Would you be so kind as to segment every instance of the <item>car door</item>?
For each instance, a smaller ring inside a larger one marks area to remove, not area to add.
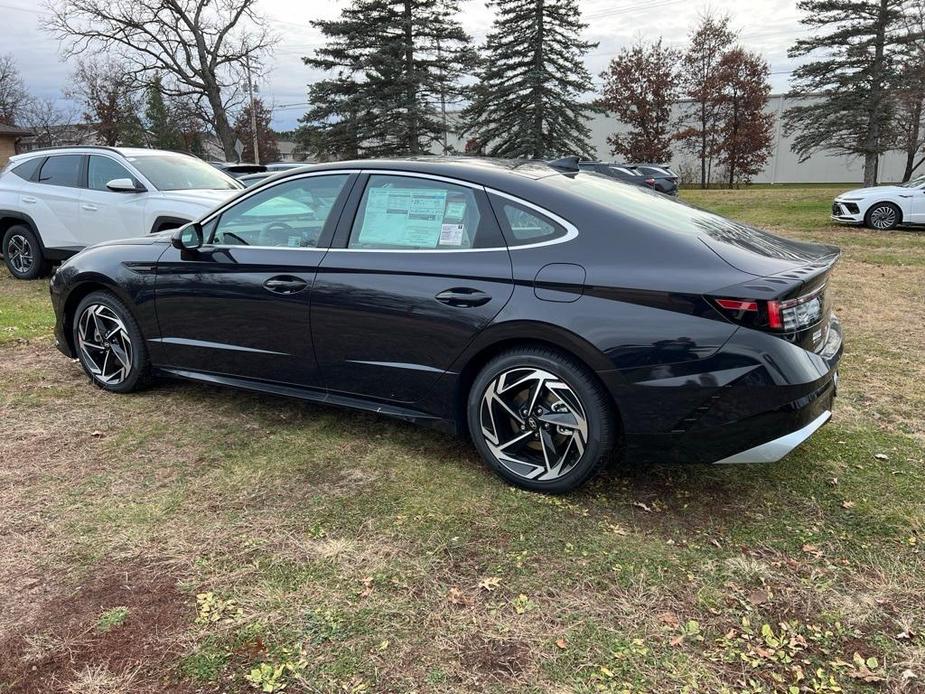
[[[88,159],[87,184],[81,195],[80,214],[80,226],[82,236],[89,244],[109,240],[141,235],[145,233],[144,224],[145,217],[144,212],[145,199],[144,188],[138,178],[124,166],[113,158],[106,155],[90,155]],[[129,179],[134,181],[138,187],[137,192],[108,190],[105,184],[115,179]]]
[[[207,220],[203,228],[205,244],[194,252],[169,248],[157,263],[156,306],[160,335],[151,359],[181,371],[203,372],[313,388],[319,384],[309,325],[309,307],[317,268],[329,244],[346,195],[356,175],[349,172],[327,172],[287,178],[245,196]]]
[[[35,179],[24,183],[20,193],[20,199],[23,211],[33,219],[46,248],[77,250],[89,245],[81,233],[79,221],[79,208],[85,155],[61,154],[48,156],[41,166]]]
[[[422,398],[475,336],[497,315],[513,293],[511,260],[482,187],[464,182],[407,173],[369,173],[357,183],[348,211],[342,217],[333,246],[320,265],[312,298],[312,335],[319,366],[328,391],[371,399],[412,403]]]

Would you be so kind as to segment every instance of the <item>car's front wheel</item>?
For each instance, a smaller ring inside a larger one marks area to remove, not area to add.
[[[489,362],[475,379],[468,398],[468,425],[474,444],[482,456],[497,473],[513,484],[531,490],[558,493],[570,491],[585,483],[600,471],[610,457],[616,442],[616,427],[613,409],[603,387],[585,367],[570,357],[552,350],[537,348],[523,348],[505,352]]]
[[[73,339],[80,364],[95,385],[106,390],[119,393],[129,392],[143,385],[147,380],[150,370],[147,351],[139,328],[132,315],[122,302],[108,291],[91,292],[80,302],[74,315],[73,326]]]
[[[47,270],[47,263],[43,256],[41,244],[33,231],[28,227],[21,225],[13,225],[7,229],[2,239],[2,247],[5,264],[12,275],[18,279],[29,280],[37,278],[44,274]]]
[[[869,209],[865,216],[865,225],[870,228],[884,231],[894,229],[901,221],[901,211],[898,206],[892,203],[885,202],[876,204]]]

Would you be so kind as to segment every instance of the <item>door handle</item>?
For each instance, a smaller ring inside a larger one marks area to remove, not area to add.
[[[94,205],[85,203],[81,205],[82,209],[88,211],[97,211],[98,207]]]
[[[488,303],[491,299],[490,295],[477,289],[465,287],[447,289],[435,296],[436,300],[448,305],[456,307],[477,307]]]
[[[32,196],[22,196],[21,200],[25,203],[30,204],[34,204],[38,202],[37,198],[36,198]]]
[[[304,290],[308,287],[308,283],[300,278],[292,276],[278,276],[269,279],[264,282],[264,288],[273,293],[287,295],[297,293]]]

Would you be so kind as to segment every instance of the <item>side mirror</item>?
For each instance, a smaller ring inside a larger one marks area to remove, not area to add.
[[[200,248],[203,244],[203,234],[201,225],[197,222],[193,222],[177,229],[173,234],[170,241],[175,249],[190,251]]]
[[[107,189],[114,192],[139,192],[138,188],[133,180],[129,178],[121,178],[108,181],[106,185]]]

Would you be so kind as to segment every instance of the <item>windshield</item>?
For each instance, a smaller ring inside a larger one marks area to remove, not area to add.
[[[917,188],[925,185],[925,175],[923,175],[910,180],[904,183],[899,184],[900,187],[913,188]]]
[[[177,154],[130,156],[128,160],[160,191],[190,190],[194,189],[235,190],[241,188],[233,179],[209,165],[193,157]]]

